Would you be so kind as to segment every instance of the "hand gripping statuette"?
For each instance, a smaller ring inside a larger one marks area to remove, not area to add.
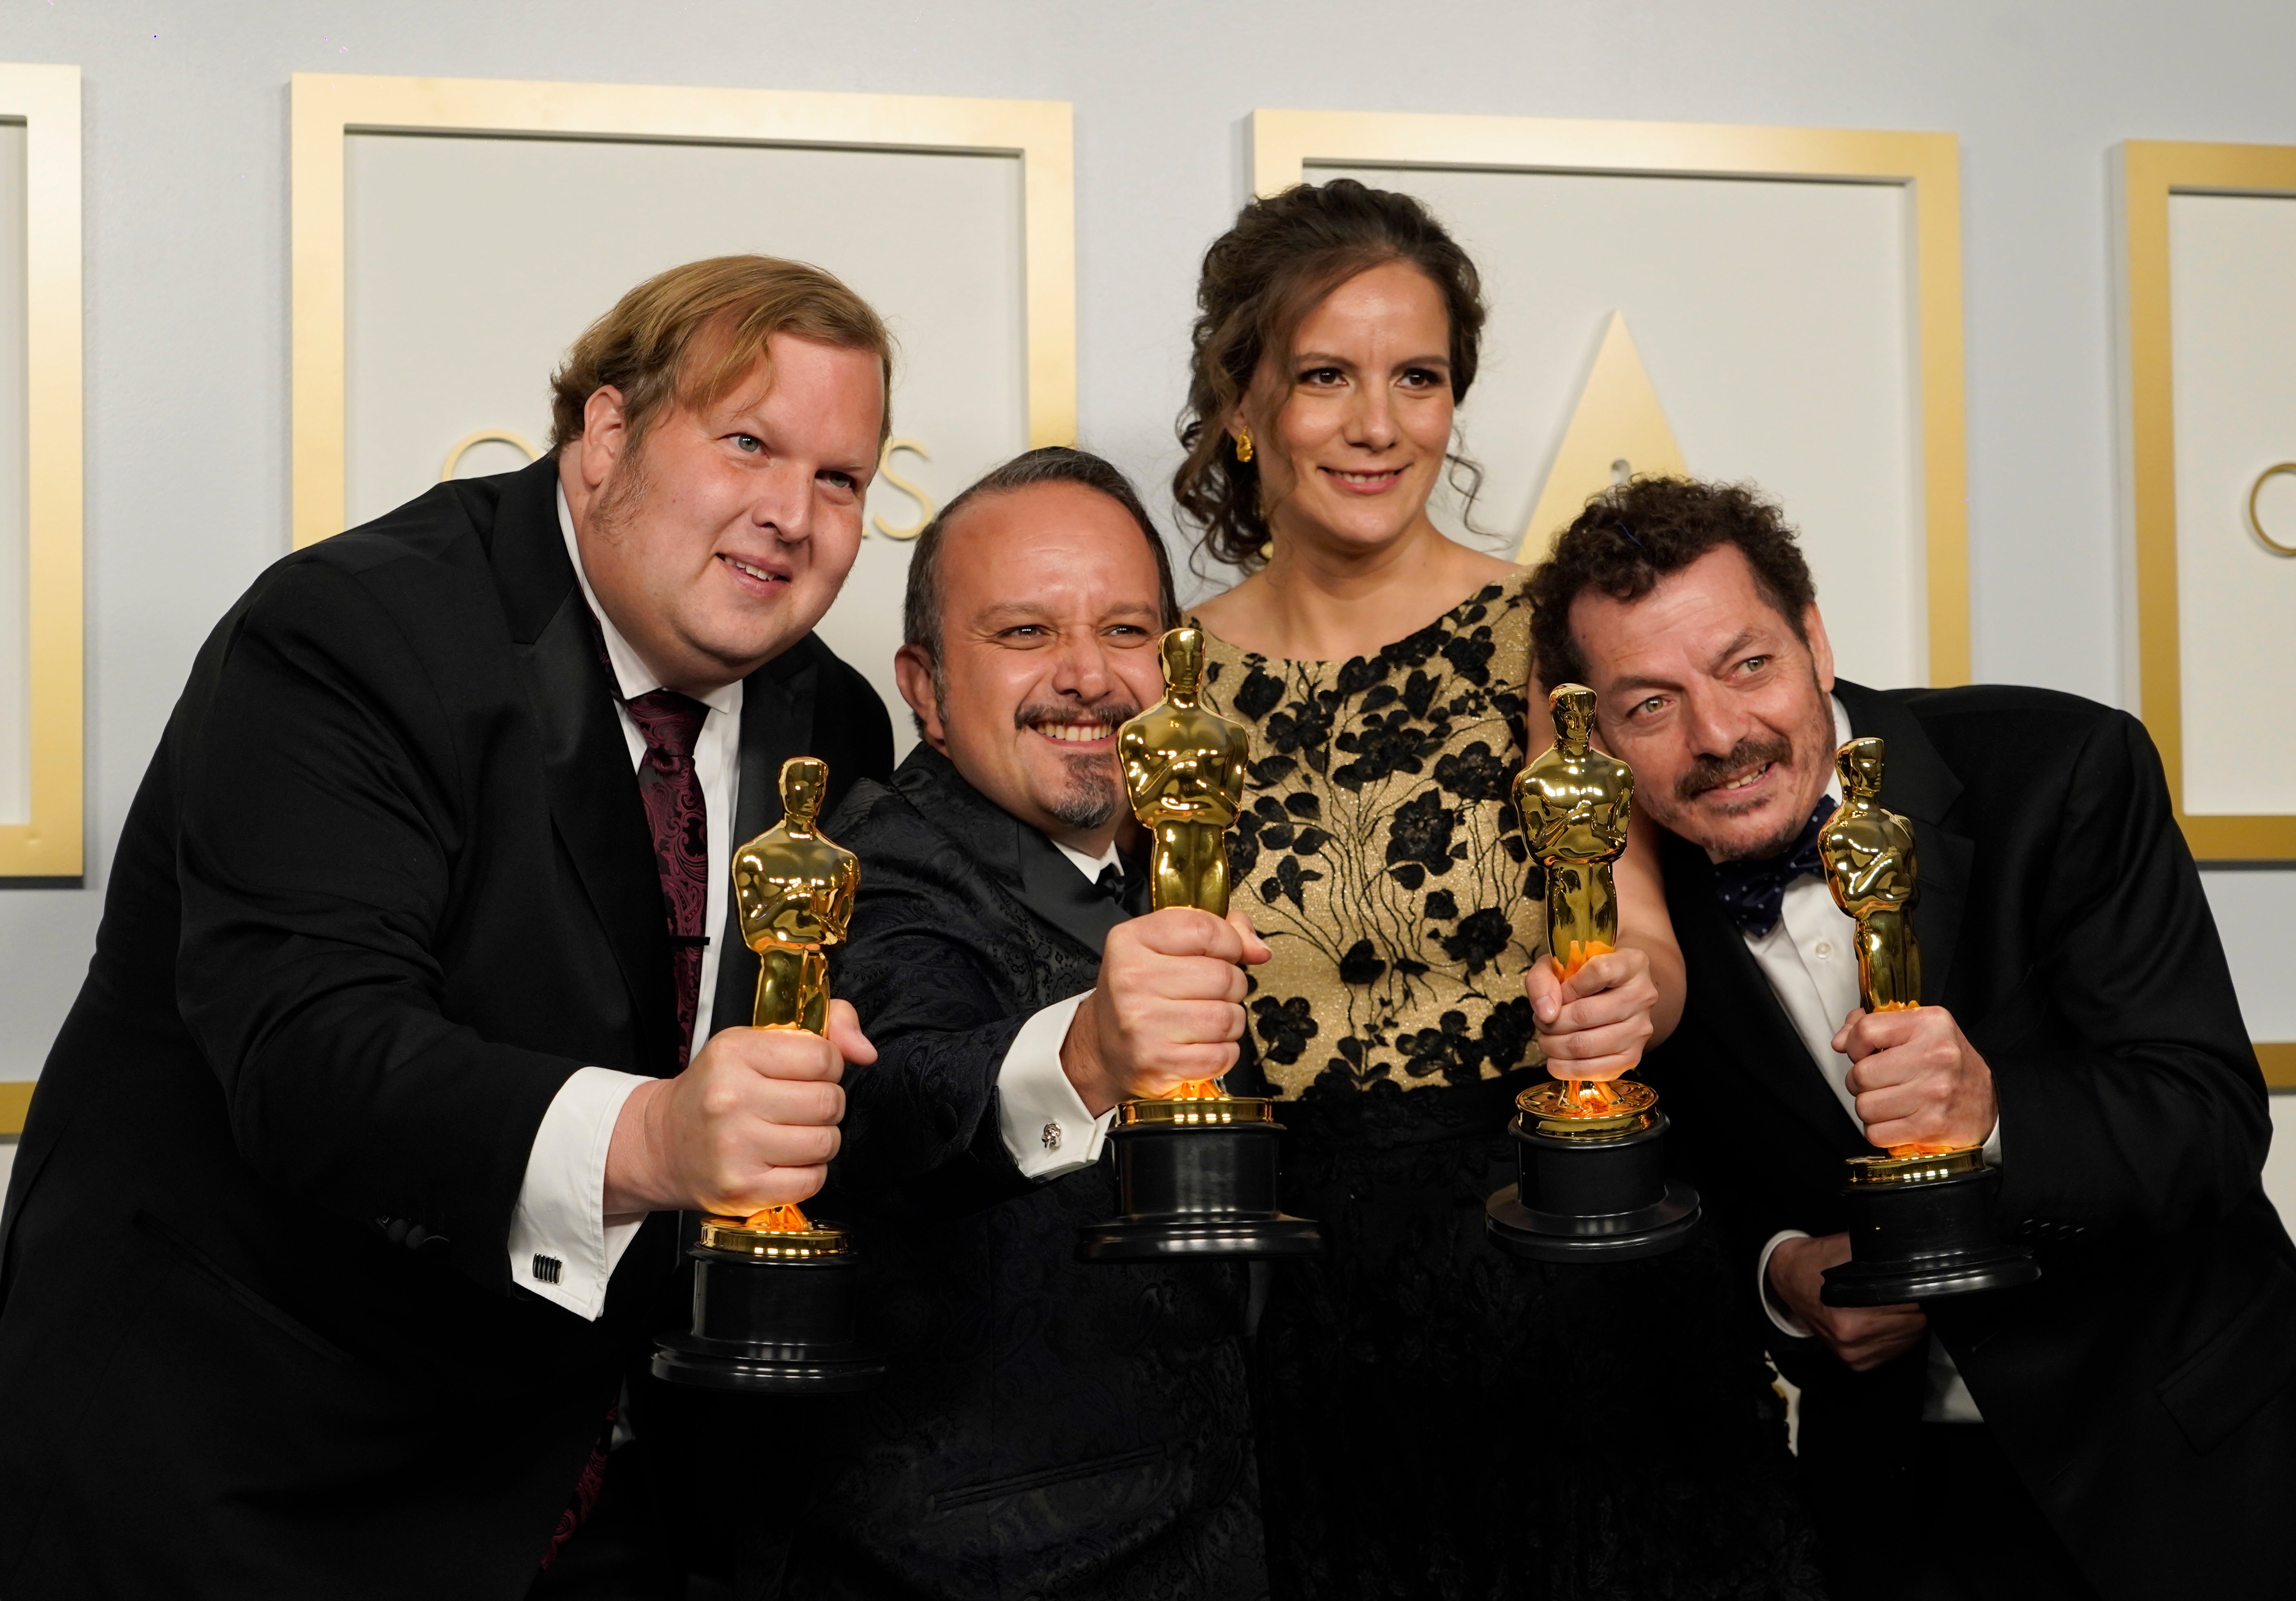
[[[1179,1256],[1271,1257],[1313,1254],[1322,1247],[1315,1223],[1280,1213],[1276,1203],[1281,1131],[1267,1099],[1230,1097],[1216,1080],[1178,1084],[1167,1098],[1120,1102],[1109,1137],[1114,1147],[1119,1189],[1119,1215],[1080,1230],[1079,1253],[1089,1261],[1128,1261]],[[1226,833],[1238,816],[1248,776],[1250,741],[1246,728],[1200,704],[1205,640],[1200,629],[1184,627],[1166,633],[1160,645],[1167,696],[1119,730],[1118,752],[1131,810],[1150,837],[1151,908],[1192,907],[1225,918],[1231,895]]]
[[[1486,1229],[1495,1243],[1517,1254],[1549,1261],[1625,1260],[1663,1254],[1682,1243],[1700,1220],[1700,1203],[1694,1189],[1665,1177],[1662,1116],[1655,1090],[1636,1082],[1564,1079],[1523,1091],[1510,1130],[1517,1142],[1519,1182],[1489,1197]],[[1548,958],[1566,982],[1592,960],[1617,948],[1619,919],[1613,865],[1627,847],[1634,780],[1627,764],[1592,747],[1596,697],[1585,686],[1564,683],[1548,697],[1556,743],[1525,766],[1512,791],[1530,854],[1545,873]]]
[[[883,1364],[856,1344],[853,1273],[858,1263],[849,1235],[832,1223],[811,1221],[798,1205],[770,1205],[743,1216],[704,1214],[688,1255],[696,1262],[693,1328],[661,1339],[652,1364],[657,1377],[695,1387],[789,1394],[830,1393],[865,1387],[882,1373]],[[857,859],[820,833],[816,817],[827,784],[827,766],[817,758],[800,756],[785,761],[780,775],[783,820],[734,853],[734,889],[744,942],[760,959],[751,1026],[825,1034],[830,995],[825,947],[844,940],[860,881]]]
[[[1877,1306],[2030,1283],[2040,1274],[2028,1250],[2000,1243],[1993,1218],[2001,1175],[1988,1164],[1982,1148],[1914,1144],[1848,1159],[1844,1194],[1853,1259],[1825,1271],[1821,1298],[1829,1306]],[[1817,837],[1818,850],[1833,899],[1855,922],[1861,1006],[1870,1013],[1917,1009],[1922,1004],[1920,955],[1911,915],[1920,894],[1916,840],[1911,821],[1879,805],[1885,760],[1884,740],[1863,737],[1841,746],[1836,757],[1843,799]]]
[[[1819,834],[1817,843],[1830,892],[1839,908],[1855,920],[1861,1003],[1870,1012],[1918,1009],[1921,1003],[1920,959],[1910,915],[1919,890],[1915,838],[1910,822],[1878,805],[1885,751],[1883,740],[1869,738],[1849,741],[1838,751],[1836,764],[1844,799]],[[1933,1154],[1946,1148],[1910,1147],[1892,1149],[1891,1156]]]

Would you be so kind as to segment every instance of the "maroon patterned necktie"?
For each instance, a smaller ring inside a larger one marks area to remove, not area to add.
[[[688,1058],[697,1012],[708,903],[709,869],[705,805],[693,756],[698,737],[709,708],[699,701],[668,690],[655,690],[625,702],[646,747],[636,774],[652,832],[671,945],[679,1034],[678,1066],[683,1069]]]

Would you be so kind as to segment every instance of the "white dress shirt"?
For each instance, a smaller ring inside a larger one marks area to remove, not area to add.
[[[1856,1122],[1855,1097],[1847,1084],[1850,1058],[1833,1050],[1832,1039],[1860,1001],[1853,919],[1838,908],[1823,878],[1804,875],[1785,887],[1779,922],[1766,935],[1743,934],[1746,943],[1825,1082]],[[1932,1336],[1928,1344],[1929,1380],[1924,1421],[1981,1422],[1978,1409],[1941,1343]],[[1763,1305],[1775,1326],[1793,1337],[1808,1338],[1813,1334],[1773,1295],[1767,1277],[1767,1261],[1786,1239],[1811,1238],[1803,1230],[1785,1229],[1767,1241],[1758,1261],[1758,1277]],[[1832,700],[1836,747],[1853,738],[1849,715],[1838,698]],[[1988,1159],[1999,1162],[1998,1121],[1985,1145]],[[1825,792],[1839,804],[1841,793],[1838,777],[1830,780]]]
[[[578,1069],[555,1095],[537,1131],[511,1222],[507,1251],[513,1281],[586,1319],[601,1315],[611,1274],[644,1220],[644,1213],[608,1218],[603,1212],[606,1158],[612,1131],[624,1101],[646,1077],[593,1066]],[[694,761],[703,798],[709,862],[731,862],[731,829],[738,801],[739,746],[743,684],[737,681],[698,698],[709,708],[695,744]],[[596,619],[621,698],[615,706],[634,770],[645,754],[644,738],[623,702],[665,686],[622,636],[601,606],[584,568],[568,502],[561,487],[556,494],[560,527],[585,600]],[[730,873],[709,873],[698,1004],[692,1038],[695,1050],[709,1038]]]
[[[1035,1012],[1015,1036],[998,1070],[998,1123],[1004,1142],[1024,1176],[1036,1180],[1050,1180],[1084,1168],[1097,1161],[1115,1110],[1094,1116],[1061,1066],[1061,1050],[1076,1009],[1090,993],[1089,990]],[[1086,878],[1096,882],[1104,867],[1121,864],[1113,843],[1097,860],[1054,842],[1056,847]]]

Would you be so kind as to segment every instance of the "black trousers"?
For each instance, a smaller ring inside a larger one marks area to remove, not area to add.
[[[2024,1488],[1988,1429],[1980,1424],[1921,1425],[1915,1461],[1901,1475],[1849,1470],[1838,1460],[1810,1464],[1809,1496],[1817,1515],[1829,1594],[1838,1601],[2095,1601],[2096,1594]]]

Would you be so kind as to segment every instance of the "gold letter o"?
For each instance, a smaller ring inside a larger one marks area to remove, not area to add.
[[[538,458],[539,453],[532,444],[520,435],[507,430],[488,429],[475,431],[457,441],[447,453],[439,477],[441,482],[452,479],[463,456],[478,445],[492,442],[502,443],[521,451],[529,463]]]

